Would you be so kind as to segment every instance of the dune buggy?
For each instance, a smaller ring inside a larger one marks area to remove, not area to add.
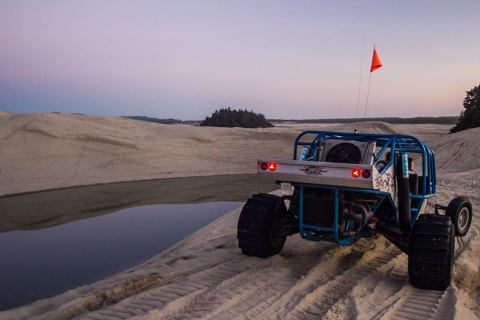
[[[296,138],[293,150],[293,160],[261,159],[257,161],[259,175],[273,176],[277,183],[287,184],[292,191],[289,195],[281,196],[266,194],[255,194],[244,205],[239,218],[237,236],[243,254],[265,258],[279,253],[283,247],[287,236],[299,233],[303,239],[318,241],[332,241],[342,245],[351,245],[361,238],[373,238],[381,234],[408,255],[408,270],[410,281],[417,288],[445,290],[451,282],[454,258],[455,236],[463,236],[468,232],[472,219],[472,206],[468,198],[461,196],[455,198],[446,206],[435,203],[436,187],[435,156],[431,148],[413,136],[315,131],[304,131]],[[419,168],[417,173],[414,166]]]

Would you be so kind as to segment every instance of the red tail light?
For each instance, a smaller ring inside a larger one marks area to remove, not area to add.
[[[353,168],[352,171],[352,177],[357,178],[359,178],[361,175],[361,169],[357,168]]]
[[[268,170],[271,171],[275,171],[277,167],[277,164],[274,162],[269,162],[268,165]]]
[[[363,170],[362,175],[363,178],[369,178],[371,174],[369,170]]]
[[[268,168],[268,164],[266,162],[262,162],[260,165],[261,170],[267,170]]]

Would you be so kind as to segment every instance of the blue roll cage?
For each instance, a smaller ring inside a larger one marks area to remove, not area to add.
[[[377,147],[381,148],[372,161],[374,166],[390,147],[390,155],[388,161],[380,172],[382,176],[391,165],[397,166],[397,158],[394,154],[420,154],[422,159],[422,172],[421,183],[418,194],[410,194],[412,205],[411,209],[412,227],[418,217],[419,211],[425,199],[435,194],[436,190],[435,155],[431,148],[413,136],[403,135],[352,133],[307,130],[299,134],[295,141],[293,160],[297,160],[298,146],[308,146],[313,152],[309,161],[319,161],[319,154],[318,149],[321,142],[330,139],[371,142],[375,141]],[[360,236],[342,236],[339,232],[339,192],[352,192],[369,194],[378,196],[378,201],[373,205],[372,210],[374,214],[378,211],[384,201],[388,201],[395,207],[394,201],[389,193],[372,189],[340,187],[316,184],[293,183],[299,190],[299,232],[303,238],[316,241],[324,240],[336,242],[341,245],[350,245],[357,241]],[[334,222],[332,227],[305,224],[303,220],[304,202],[304,188],[312,188],[333,191],[333,206]],[[313,134],[313,139],[302,142],[302,138]],[[352,226],[349,220],[344,230],[349,231]],[[394,227],[399,227],[398,212]]]

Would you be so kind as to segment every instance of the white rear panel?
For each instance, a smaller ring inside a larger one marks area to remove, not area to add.
[[[277,180],[283,182],[294,182],[348,187],[357,188],[378,189],[374,187],[372,176],[372,165],[366,165],[339,163],[310,161],[292,160],[272,160],[260,159],[258,162],[258,173],[264,175],[268,175],[273,177]],[[352,170],[358,169],[362,172],[367,169],[370,173],[370,177],[365,178],[361,175],[357,177],[352,176]],[[261,170],[261,163],[271,163],[275,163],[276,167],[275,171],[265,170]]]

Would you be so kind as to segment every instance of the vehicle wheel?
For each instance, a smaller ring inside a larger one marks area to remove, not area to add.
[[[283,247],[286,240],[285,223],[287,211],[284,201],[279,197],[267,194],[256,194],[246,202],[241,212],[238,223],[237,236],[242,253],[249,256],[255,256],[265,258],[279,253]]]
[[[455,231],[452,223],[450,217],[442,215],[422,214],[415,223],[410,238],[409,247],[408,268],[410,281],[413,286],[423,289],[440,290],[444,290],[449,286],[451,281],[454,257],[455,237]]]
[[[449,204],[446,210],[445,214],[450,217],[455,228],[455,235],[461,237],[465,236],[468,231],[472,221],[472,206],[467,197],[460,196],[453,199]]]

